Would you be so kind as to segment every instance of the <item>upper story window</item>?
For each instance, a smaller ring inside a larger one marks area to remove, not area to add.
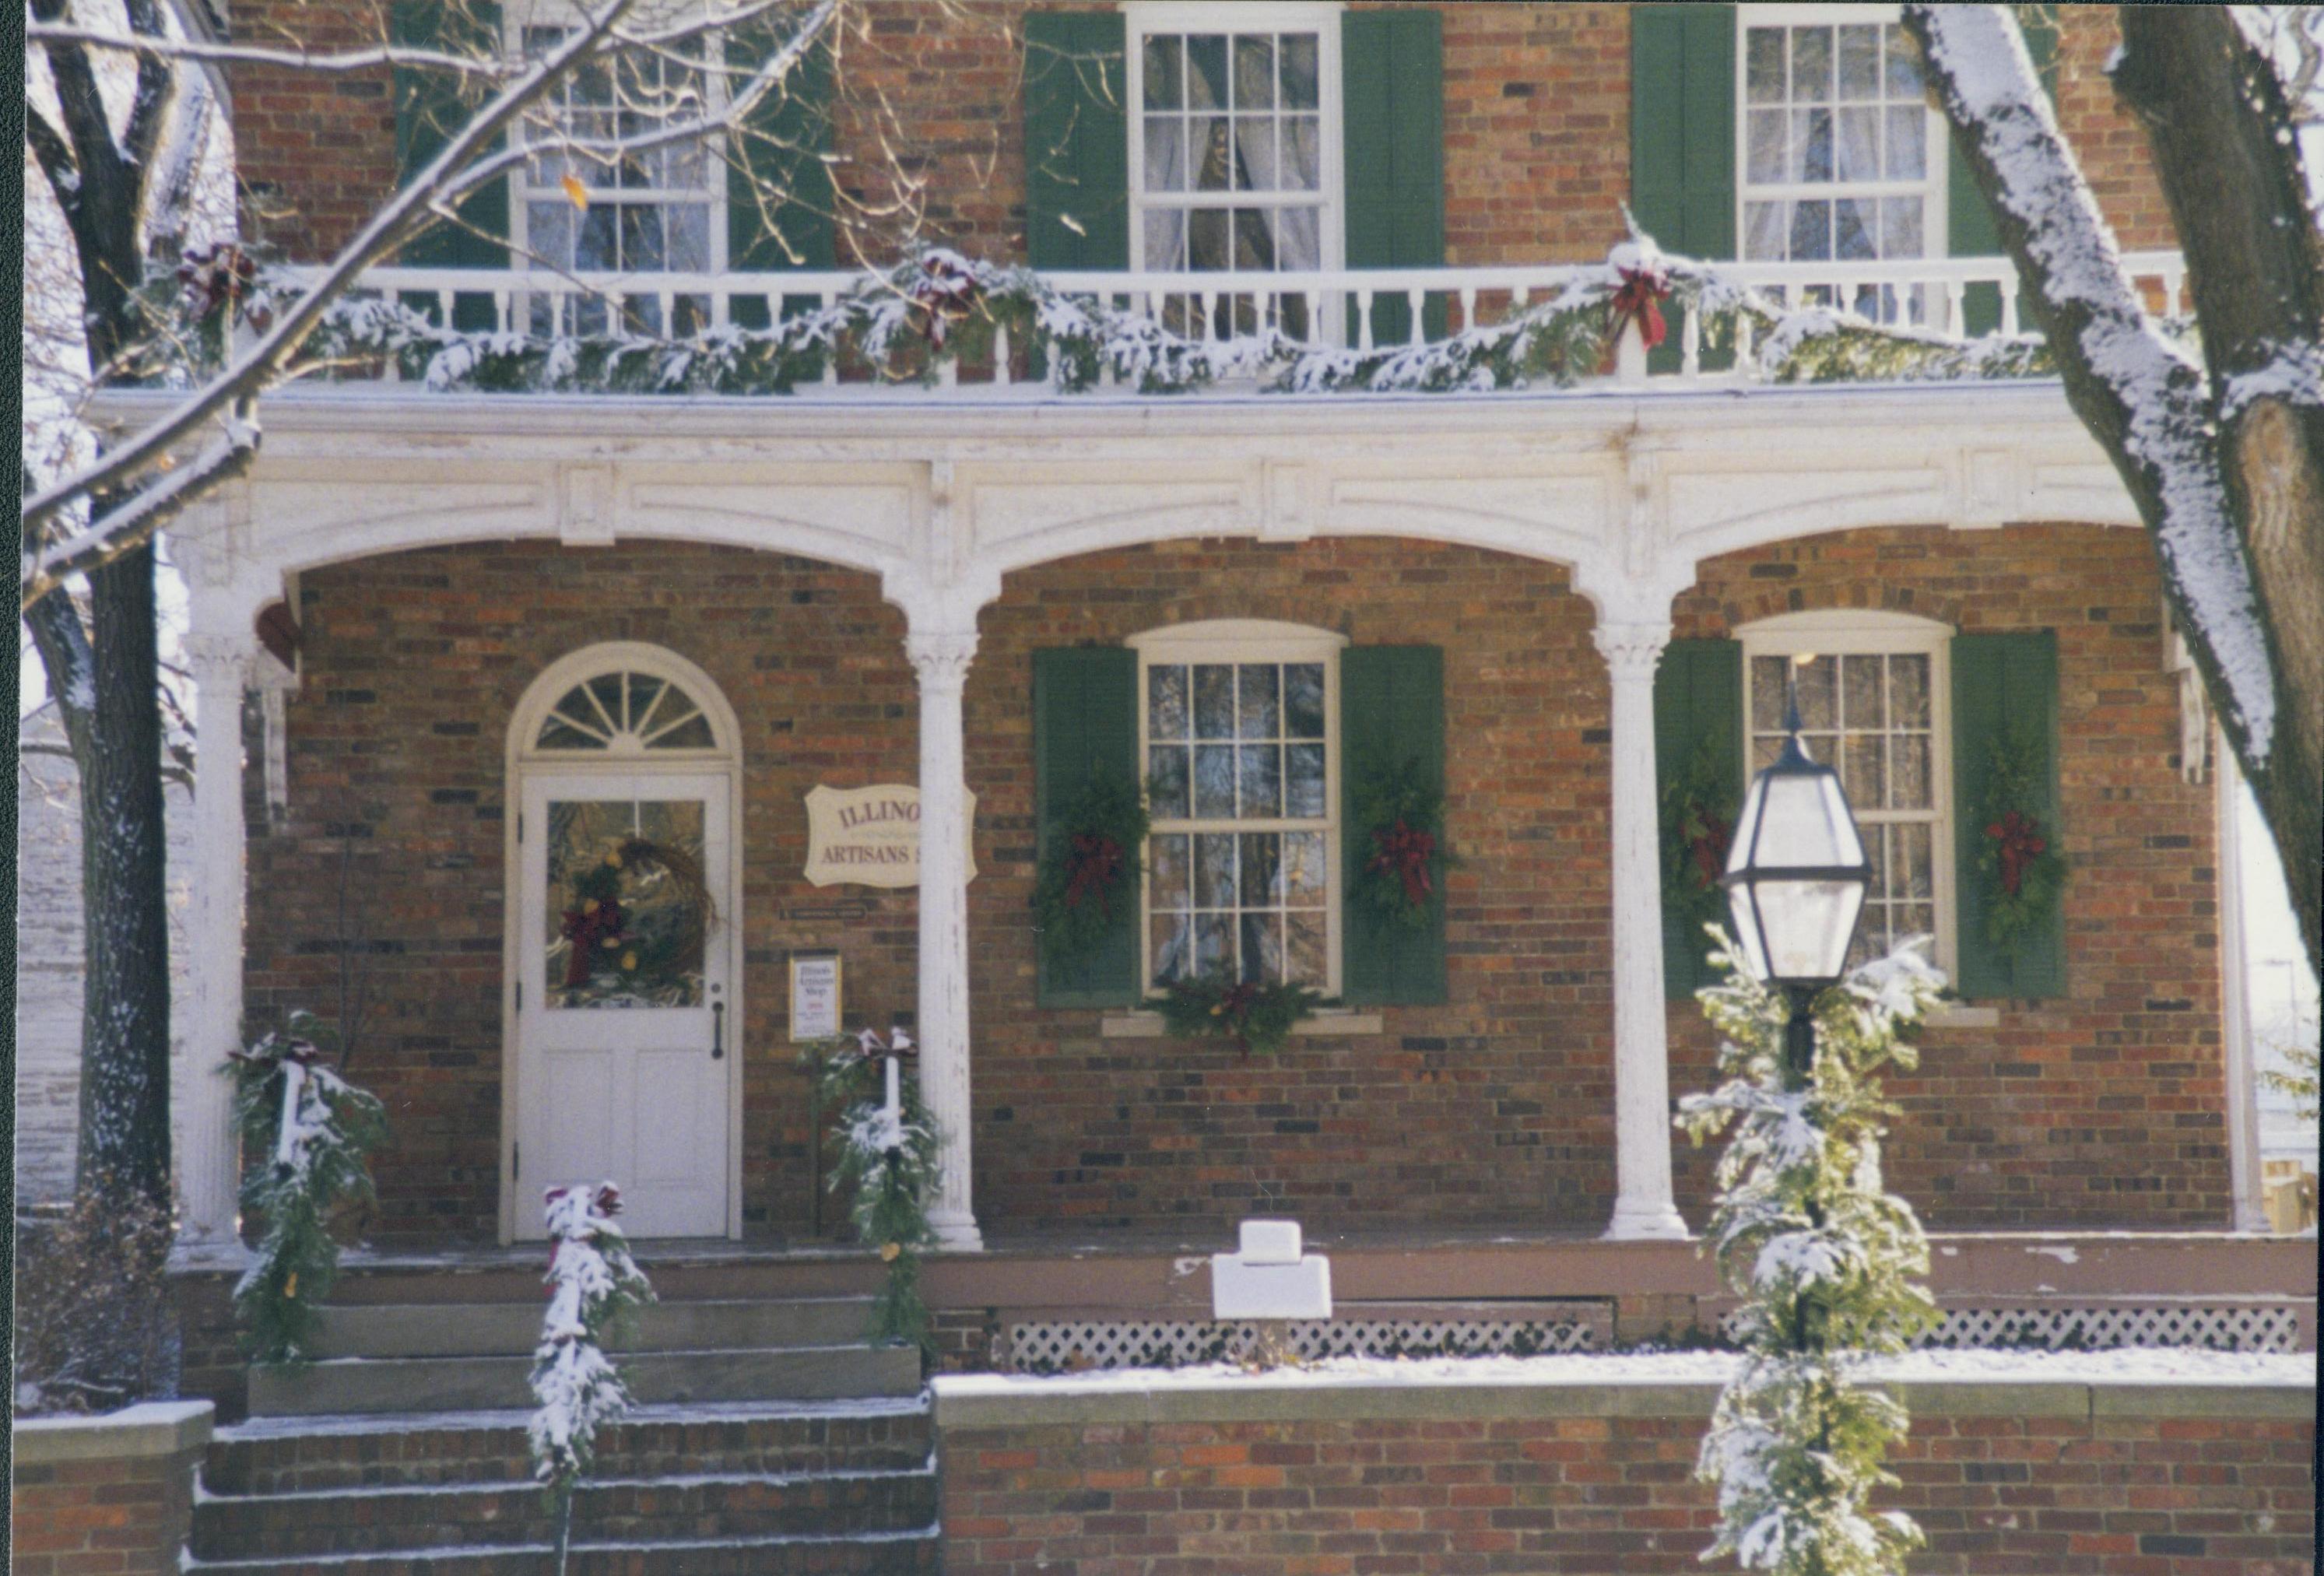
[[[1738,8],[1742,32],[1738,194],[1743,258],[1749,261],[1838,262],[1919,258],[1943,252],[1942,121],[1927,108],[1919,57],[1890,6],[1757,5]],[[1925,304],[1912,287],[1847,284],[1843,279],[1814,290],[1807,299],[1844,306],[1885,320],[1925,320]]]
[[[1130,244],[1134,267],[1148,271],[1254,273],[1313,271],[1337,266],[1340,259],[1338,17],[1335,7],[1304,5],[1169,5],[1129,6]],[[1202,304],[1189,300],[1163,305],[1181,331],[1202,331]],[[1248,300],[1231,303],[1236,320],[1217,328],[1246,333],[1258,327],[1259,304]],[[1305,336],[1305,303],[1297,299],[1282,304],[1285,331]]]
[[[1783,742],[1787,668],[1797,670],[1803,742],[1815,759],[1837,768],[1862,834],[1874,874],[1849,961],[1850,968],[1916,935],[1933,935],[1939,966],[1953,967],[1952,841],[1947,626],[1908,615],[1848,612],[1788,614],[1737,631],[1746,659],[1749,770],[1755,772],[1774,760]]]
[[[1143,983],[1151,991],[1179,979],[1228,977],[1238,982],[1304,983],[1333,994],[1339,990],[1337,760],[1337,670],[1341,637],[1296,626],[1247,621],[1224,621],[1154,631],[1131,641],[1140,650],[1140,743],[1148,775],[1151,826],[1144,907]]]

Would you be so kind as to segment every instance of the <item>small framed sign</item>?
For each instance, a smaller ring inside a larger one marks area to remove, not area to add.
[[[830,1038],[839,1035],[842,1018],[842,960],[836,952],[793,952],[789,957],[789,1034],[794,1043]]]

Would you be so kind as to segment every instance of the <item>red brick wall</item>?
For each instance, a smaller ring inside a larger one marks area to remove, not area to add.
[[[1628,12],[1622,5],[1443,5],[1446,262],[1461,265],[1598,260],[1621,234],[1620,203],[1628,191]],[[857,246],[877,261],[892,257],[897,236],[911,232],[997,261],[1023,259],[1022,14],[1065,3],[939,5],[933,0],[881,0],[853,12],[840,38],[841,78],[833,115],[843,217],[858,228]],[[278,68],[235,68],[237,153],[257,211],[280,210],[257,228],[291,257],[312,257],[345,241],[394,184],[392,110],[384,73],[304,74]],[[2168,246],[2173,243],[2142,134],[2118,108],[2098,68],[2117,35],[2107,8],[2070,5],[2063,14],[2061,113],[2102,204],[2128,246]],[[299,0],[247,0],[235,10],[236,35],[272,42],[285,35],[320,48],[376,43],[381,26],[374,6],[316,7]]]
[[[1117,1226],[1214,1230],[1267,1198],[1315,1226],[1489,1223],[1590,1232],[1602,1227],[1613,1190],[1606,676],[1589,638],[1593,614],[1556,567],[1430,543],[1356,539],[1283,546],[1194,540],[1096,555],[1014,575],[988,611],[966,696],[969,782],[979,795],[978,879],[970,889],[977,1214],[988,1231]],[[805,789],[914,779],[918,711],[899,620],[866,576],[770,555],[659,545],[595,550],[533,544],[419,551],[306,576],[305,682],[289,706],[290,818],[253,840],[249,996],[254,1019],[337,1004],[343,834],[355,833],[351,890],[379,1004],[352,1071],[387,1101],[395,1133],[380,1162],[380,1239],[486,1236],[497,1211],[504,730],[525,685],[555,658],[597,639],[656,641],[706,667],[741,714],[745,767],[745,1214],[756,1234],[803,1231],[809,1201],[804,1087],[785,1044],[785,948],[836,945],[846,954],[850,1011],[879,1025],[914,1008],[912,895],[841,889],[867,910],[850,922],[783,917],[784,908],[834,899],[800,881]],[[1102,1037],[1100,1013],[1033,1009],[1031,651],[1222,616],[1291,619],[1369,643],[1429,642],[1446,648],[1450,839],[1464,862],[1448,877],[1449,1002],[1384,1011],[1381,1033],[1294,1038],[1280,1055],[1248,1057],[1220,1043]],[[1882,603],[1977,630],[2051,626],[2060,634],[2069,997],[2003,1006],[1997,1028],[1928,1031],[1924,1073],[1895,1083],[1906,1109],[1891,1145],[1891,1179],[1939,1226],[2219,1224],[2227,1213],[2209,792],[2178,779],[2176,687],[2162,673],[2152,551],[2136,532],[2051,527],[1962,534],[1925,528],[1854,532],[1712,561],[1675,611],[1679,635],[1708,635],[1784,609]],[[1708,1084],[1711,1039],[1689,1004],[1673,1004],[1674,1092]],[[1701,1218],[1712,1154],[1678,1146],[1681,1204]]]
[[[31,1463],[20,1453],[13,1467],[9,1569],[12,1576],[177,1576],[190,1523],[194,1469],[201,1452],[198,1447],[176,1453]]]
[[[1714,1491],[1691,1479],[1708,1412],[1671,1415],[1084,1424],[943,1430],[945,1569],[954,1576],[1016,1576],[1070,1567],[1084,1573],[1231,1567],[1242,1576],[1382,1576],[1401,1572],[1694,1571],[1715,1524]],[[2313,1419],[2245,1418],[2224,1407],[2199,1417],[1914,1415],[1910,1437],[1890,1461],[1902,1486],[1875,1504],[1913,1514],[1929,1537],[1910,1564],[1916,1576],[2064,1570],[2105,1576],[2305,1576],[2314,1562]]]

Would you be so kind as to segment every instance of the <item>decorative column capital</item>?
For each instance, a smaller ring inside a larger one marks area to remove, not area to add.
[[[965,678],[977,648],[978,637],[974,630],[964,631],[914,631],[906,635],[906,653],[915,668],[922,694],[959,694],[964,689]]]
[[[256,641],[228,634],[197,633],[185,636],[183,646],[188,666],[199,687],[245,686],[251,681],[259,649]]]
[[[1651,679],[1671,637],[1670,622],[1642,622],[1601,623],[1592,630],[1592,639],[1615,679]]]

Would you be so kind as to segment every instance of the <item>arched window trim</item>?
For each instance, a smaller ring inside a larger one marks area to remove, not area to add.
[[[695,767],[733,760],[739,752],[739,723],[718,685],[698,666],[663,647],[638,641],[609,641],[589,646],[557,660],[534,678],[517,706],[511,724],[509,749],[512,763],[583,768],[613,761],[631,768],[662,765]],[[617,733],[606,749],[543,748],[540,736],[562,699],[591,680],[616,673],[632,673],[657,678],[679,690],[696,708],[710,728],[714,742],[708,747],[650,746],[626,733]]]

